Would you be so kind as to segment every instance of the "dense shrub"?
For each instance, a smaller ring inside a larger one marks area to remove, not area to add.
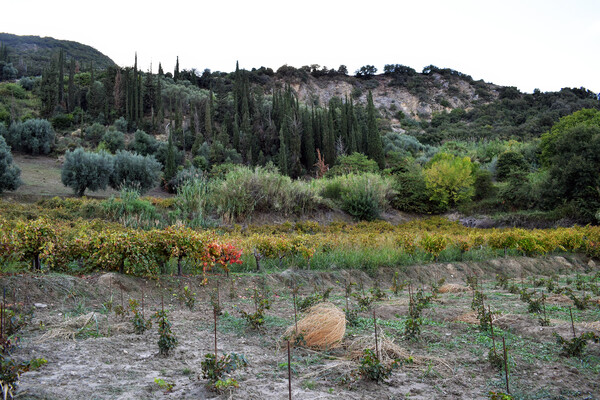
[[[389,199],[392,193],[391,184],[387,179],[375,174],[366,173],[360,175],[350,174],[344,177],[342,185],[341,201],[342,209],[357,219],[371,221],[379,218],[381,213],[389,206]]]
[[[21,185],[20,176],[20,170],[15,164],[14,166],[12,155],[10,149],[6,143],[4,138],[0,135],[0,194],[5,190],[16,190]],[[4,125],[0,124],[0,128]]]
[[[158,151],[159,144],[154,137],[148,134],[142,130],[137,130],[134,135],[134,140],[130,143],[129,148],[132,151],[144,156],[149,155],[153,155]],[[115,124],[116,127],[116,121]]]
[[[458,157],[445,153],[438,153],[431,161],[427,168],[424,171],[426,185],[433,192],[430,199],[440,204],[444,209],[462,203],[471,199],[474,193],[473,185],[474,181],[473,174],[473,165],[469,157]]]
[[[526,173],[529,167],[523,156],[520,152],[514,151],[507,151],[499,155],[497,163],[496,172],[496,178],[500,181],[507,180],[511,173],[517,173],[519,172]]]
[[[113,156],[103,152],[97,153],[87,152],[82,148],[78,148],[73,151],[67,151],[65,154],[65,160],[61,172],[61,180],[64,185],[73,189],[78,196],[83,196],[86,189],[93,191],[106,189],[111,175],[113,171]]]
[[[336,164],[327,172],[326,176],[330,177],[331,176],[345,175],[351,173],[375,173],[379,171],[379,167],[375,161],[370,159],[363,154],[356,152],[350,155],[345,155],[341,156],[336,159]]]
[[[276,169],[264,167],[257,167],[253,169],[246,167],[235,167],[227,173],[222,181],[215,185],[212,197],[213,204],[220,216],[229,221],[242,220],[254,211],[265,212],[301,213],[315,209],[320,203],[319,198],[309,186],[300,181],[293,181],[288,177],[280,174]]]
[[[382,211],[389,208],[390,200],[393,196],[392,184],[391,180],[380,175],[371,173],[366,173],[362,174],[350,174],[317,180],[312,184],[322,197],[330,199],[337,203],[343,210],[358,219],[365,220],[370,220],[377,219]]]
[[[98,123],[95,123],[85,129],[85,139],[89,142],[95,146],[98,145],[102,138],[106,132],[106,128],[102,124]]]
[[[110,179],[110,186],[117,190],[124,188],[138,189],[140,193],[144,193],[156,186],[159,180],[161,169],[161,164],[152,156],[144,156],[126,151],[118,150],[114,157],[114,169]]]
[[[35,155],[42,154],[49,154],[54,143],[55,134],[50,122],[44,119],[31,119],[24,122],[14,122],[9,128],[6,140],[13,150],[20,151]]]
[[[474,200],[481,200],[490,197],[494,194],[495,190],[492,180],[492,173],[486,170],[478,169],[474,175]]]
[[[112,153],[114,153],[119,150],[123,150],[125,147],[125,142],[124,133],[117,130],[111,127],[106,132],[102,137],[102,141],[108,150]]]
[[[441,211],[439,204],[432,201],[431,198],[433,195],[432,191],[427,186],[422,170],[416,166],[407,170],[397,172],[393,177],[393,188],[396,193],[392,200],[392,205],[396,210],[412,213],[425,214],[436,213]]]

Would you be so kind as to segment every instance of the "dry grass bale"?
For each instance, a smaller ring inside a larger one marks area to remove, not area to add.
[[[477,316],[477,312],[468,312],[460,315],[453,321],[458,322],[464,322],[470,324],[479,324],[480,322]]]
[[[330,303],[324,302],[311,307],[305,317],[298,321],[298,335],[302,335],[307,347],[318,349],[328,349],[337,347],[340,345],[346,330],[346,321],[345,314],[341,309]],[[296,338],[296,326],[292,324],[285,332],[283,336],[290,338],[290,341],[294,342]]]
[[[546,297],[546,302],[550,304],[573,304],[573,302],[571,299],[564,295],[558,295],[554,294]]]
[[[467,287],[459,284],[445,284],[439,288],[439,293],[453,293],[466,292],[470,290],[471,289]]]
[[[396,359],[407,359],[411,356],[409,352],[395,343],[382,334],[381,333],[378,339],[379,357],[382,363],[386,364]],[[347,348],[348,350],[350,359],[356,361],[362,357],[365,349],[369,349],[375,352],[375,344],[374,335],[366,335],[358,337],[348,344]]]
[[[477,312],[472,311],[470,312],[464,313],[455,318],[453,322],[464,322],[470,324],[480,324],[480,320],[479,320]],[[505,314],[499,315],[501,314],[494,313],[492,319],[493,323],[499,322],[503,322],[507,323],[514,322],[513,316],[509,314]]]
[[[62,321],[54,327],[50,327],[46,333],[36,340],[42,342],[54,339],[62,339],[60,340],[70,339],[74,340],[77,335],[84,333],[84,330],[88,329],[100,335],[107,336],[113,333],[126,331],[127,324],[123,323],[119,324],[110,324],[107,317],[99,315],[91,311],[90,313],[82,315]]]
[[[575,325],[582,328],[585,330],[594,330],[598,332],[600,332],[600,321],[595,321],[591,322],[586,322],[578,323]]]
[[[393,339],[389,339],[385,334],[381,333],[378,338],[379,358],[382,364],[389,364],[396,359],[406,360],[410,358],[412,361],[403,365],[403,368],[419,368],[424,365],[428,365],[432,364],[438,367],[445,367],[448,373],[452,373],[452,368],[440,358],[434,357],[418,356],[412,355],[405,349],[394,343]],[[363,355],[365,349],[369,349],[375,352],[375,344],[374,335],[365,335],[358,337],[347,345],[349,356],[352,361],[358,361]]]

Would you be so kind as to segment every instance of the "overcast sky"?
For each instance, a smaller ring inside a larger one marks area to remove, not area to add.
[[[351,72],[366,64],[375,65],[382,73],[384,64],[405,64],[420,72],[426,65],[451,68],[489,82],[517,87],[524,92],[558,90],[563,87],[584,87],[600,93],[600,0],[434,0],[424,1],[380,0],[356,1],[320,0],[274,0],[152,1],[106,0],[99,2],[60,0],[17,0],[3,3],[0,31],[22,35],[38,35],[76,41],[92,46],[110,57],[121,66],[132,65],[137,50],[139,67],[147,71],[152,62],[155,72],[160,61],[165,71],[172,71],[178,55],[181,69],[233,71],[238,59],[242,68],[266,66],[275,70],[285,63],[296,67],[313,64],[335,68],[344,63]]]

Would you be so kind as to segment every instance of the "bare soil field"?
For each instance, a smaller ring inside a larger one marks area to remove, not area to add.
[[[489,391],[506,392],[504,373],[490,364],[488,354],[493,345],[490,332],[482,331],[472,306],[474,291],[466,284],[477,275],[478,287],[493,314],[495,342],[501,349],[501,336],[507,341],[510,391],[518,399],[597,399],[600,393],[600,345],[590,342],[580,357],[564,357],[553,333],[570,339],[573,333],[568,310],[572,310],[576,335],[590,331],[600,334],[600,299],[588,289],[600,283],[599,268],[592,262],[577,258],[550,257],[541,259],[513,258],[477,263],[436,264],[399,268],[398,280],[410,282],[412,292],[432,293],[431,283],[445,277],[445,284],[422,311],[420,334],[409,340],[405,334],[410,304],[408,285],[394,294],[391,287],[394,270],[380,270],[375,278],[358,271],[315,271],[289,270],[268,275],[240,274],[210,278],[205,287],[198,277],[164,277],[158,282],[111,273],[85,276],[20,274],[1,277],[0,282],[6,290],[7,302],[31,311],[29,323],[19,332],[19,344],[13,355],[25,359],[44,357],[49,363],[21,376],[17,399],[288,399],[287,350],[281,335],[295,322],[291,286],[299,286],[299,303],[311,296],[319,297],[330,287],[329,302],[345,309],[345,281],[354,283],[348,306],[358,314],[348,322],[341,346],[321,351],[297,346],[292,349],[292,394],[294,399],[487,399]],[[240,387],[219,394],[208,388],[200,367],[205,355],[214,351],[213,314],[210,298],[215,299],[217,280],[219,304],[222,309],[217,322],[218,352],[244,354],[249,366],[230,373]],[[135,334],[130,314],[117,316],[113,309],[122,304],[125,309],[130,298],[140,300],[143,293],[146,318],[161,308],[162,300],[179,343],[169,356],[159,356],[156,323],[143,334]],[[377,319],[380,351],[412,359],[393,371],[388,381],[379,384],[359,377],[356,344],[373,348],[373,310]],[[538,296],[543,289],[548,296],[545,305],[550,326],[540,326],[541,313],[530,313],[520,295],[496,286],[495,273],[505,273],[510,283]],[[253,331],[239,311],[253,312],[255,290],[269,293],[272,303],[261,329]],[[565,293],[548,295],[545,283],[551,275],[555,286],[572,289],[575,296],[591,295],[587,307],[580,311]],[[373,288],[380,288],[385,295],[361,310],[358,299],[375,292]],[[186,285],[197,297],[192,311],[184,304],[181,295]],[[160,379],[173,388],[161,388],[154,380]]]

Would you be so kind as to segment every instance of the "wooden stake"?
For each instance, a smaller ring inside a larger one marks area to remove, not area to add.
[[[378,337],[377,332],[377,326],[375,310],[373,310],[374,331],[375,333],[375,342],[376,356],[379,361]]]
[[[572,328],[573,334],[574,339],[576,336],[576,334],[574,324],[572,313],[572,310],[570,306],[569,308],[570,316]]]
[[[142,315],[142,320],[144,317],[144,289],[142,285],[141,303]]]
[[[488,307],[488,312],[490,316],[490,323],[491,335],[493,343],[493,349],[495,356],[497,353],[496,354],[495,340],[493,325],[493,322],[491,316],[491,310],[489,304]]]
[[[505,378],[506,382],[507,394],[510,394],[509,383],[508,373],[507,358],[507,352],[505,343],[505,339],[504,337],[502,338],[503,344],[504,359],[505,373]]]
[[[294,312],[295,330],[295,334],[297,337],[298,332],[297,321],[297,314],[296,295],[295,290],[293,287],[292,292],[293,298]]]
[[[216,308],[213,309],[214,319],[214,340],[215,358],[215,364],[217,361],[217,356],[218,352],[217,347],[217,315]]]
[[[288,359],[288,381],[289,399],[291,400],[292,398],[291,371],[291,356],[290,343],[288,339],[287,343]]]
[[[220,283],[219,279],[217,279],[216,284],[216,290],[217,304],[217,308],[221,309],[220,308],[220,298],[219,281]]]
[[[542,293],[542,301],[544,316],[545,325],[547,320],[548,321],[546,312],[545,301],[545,296],[543,290]]]

